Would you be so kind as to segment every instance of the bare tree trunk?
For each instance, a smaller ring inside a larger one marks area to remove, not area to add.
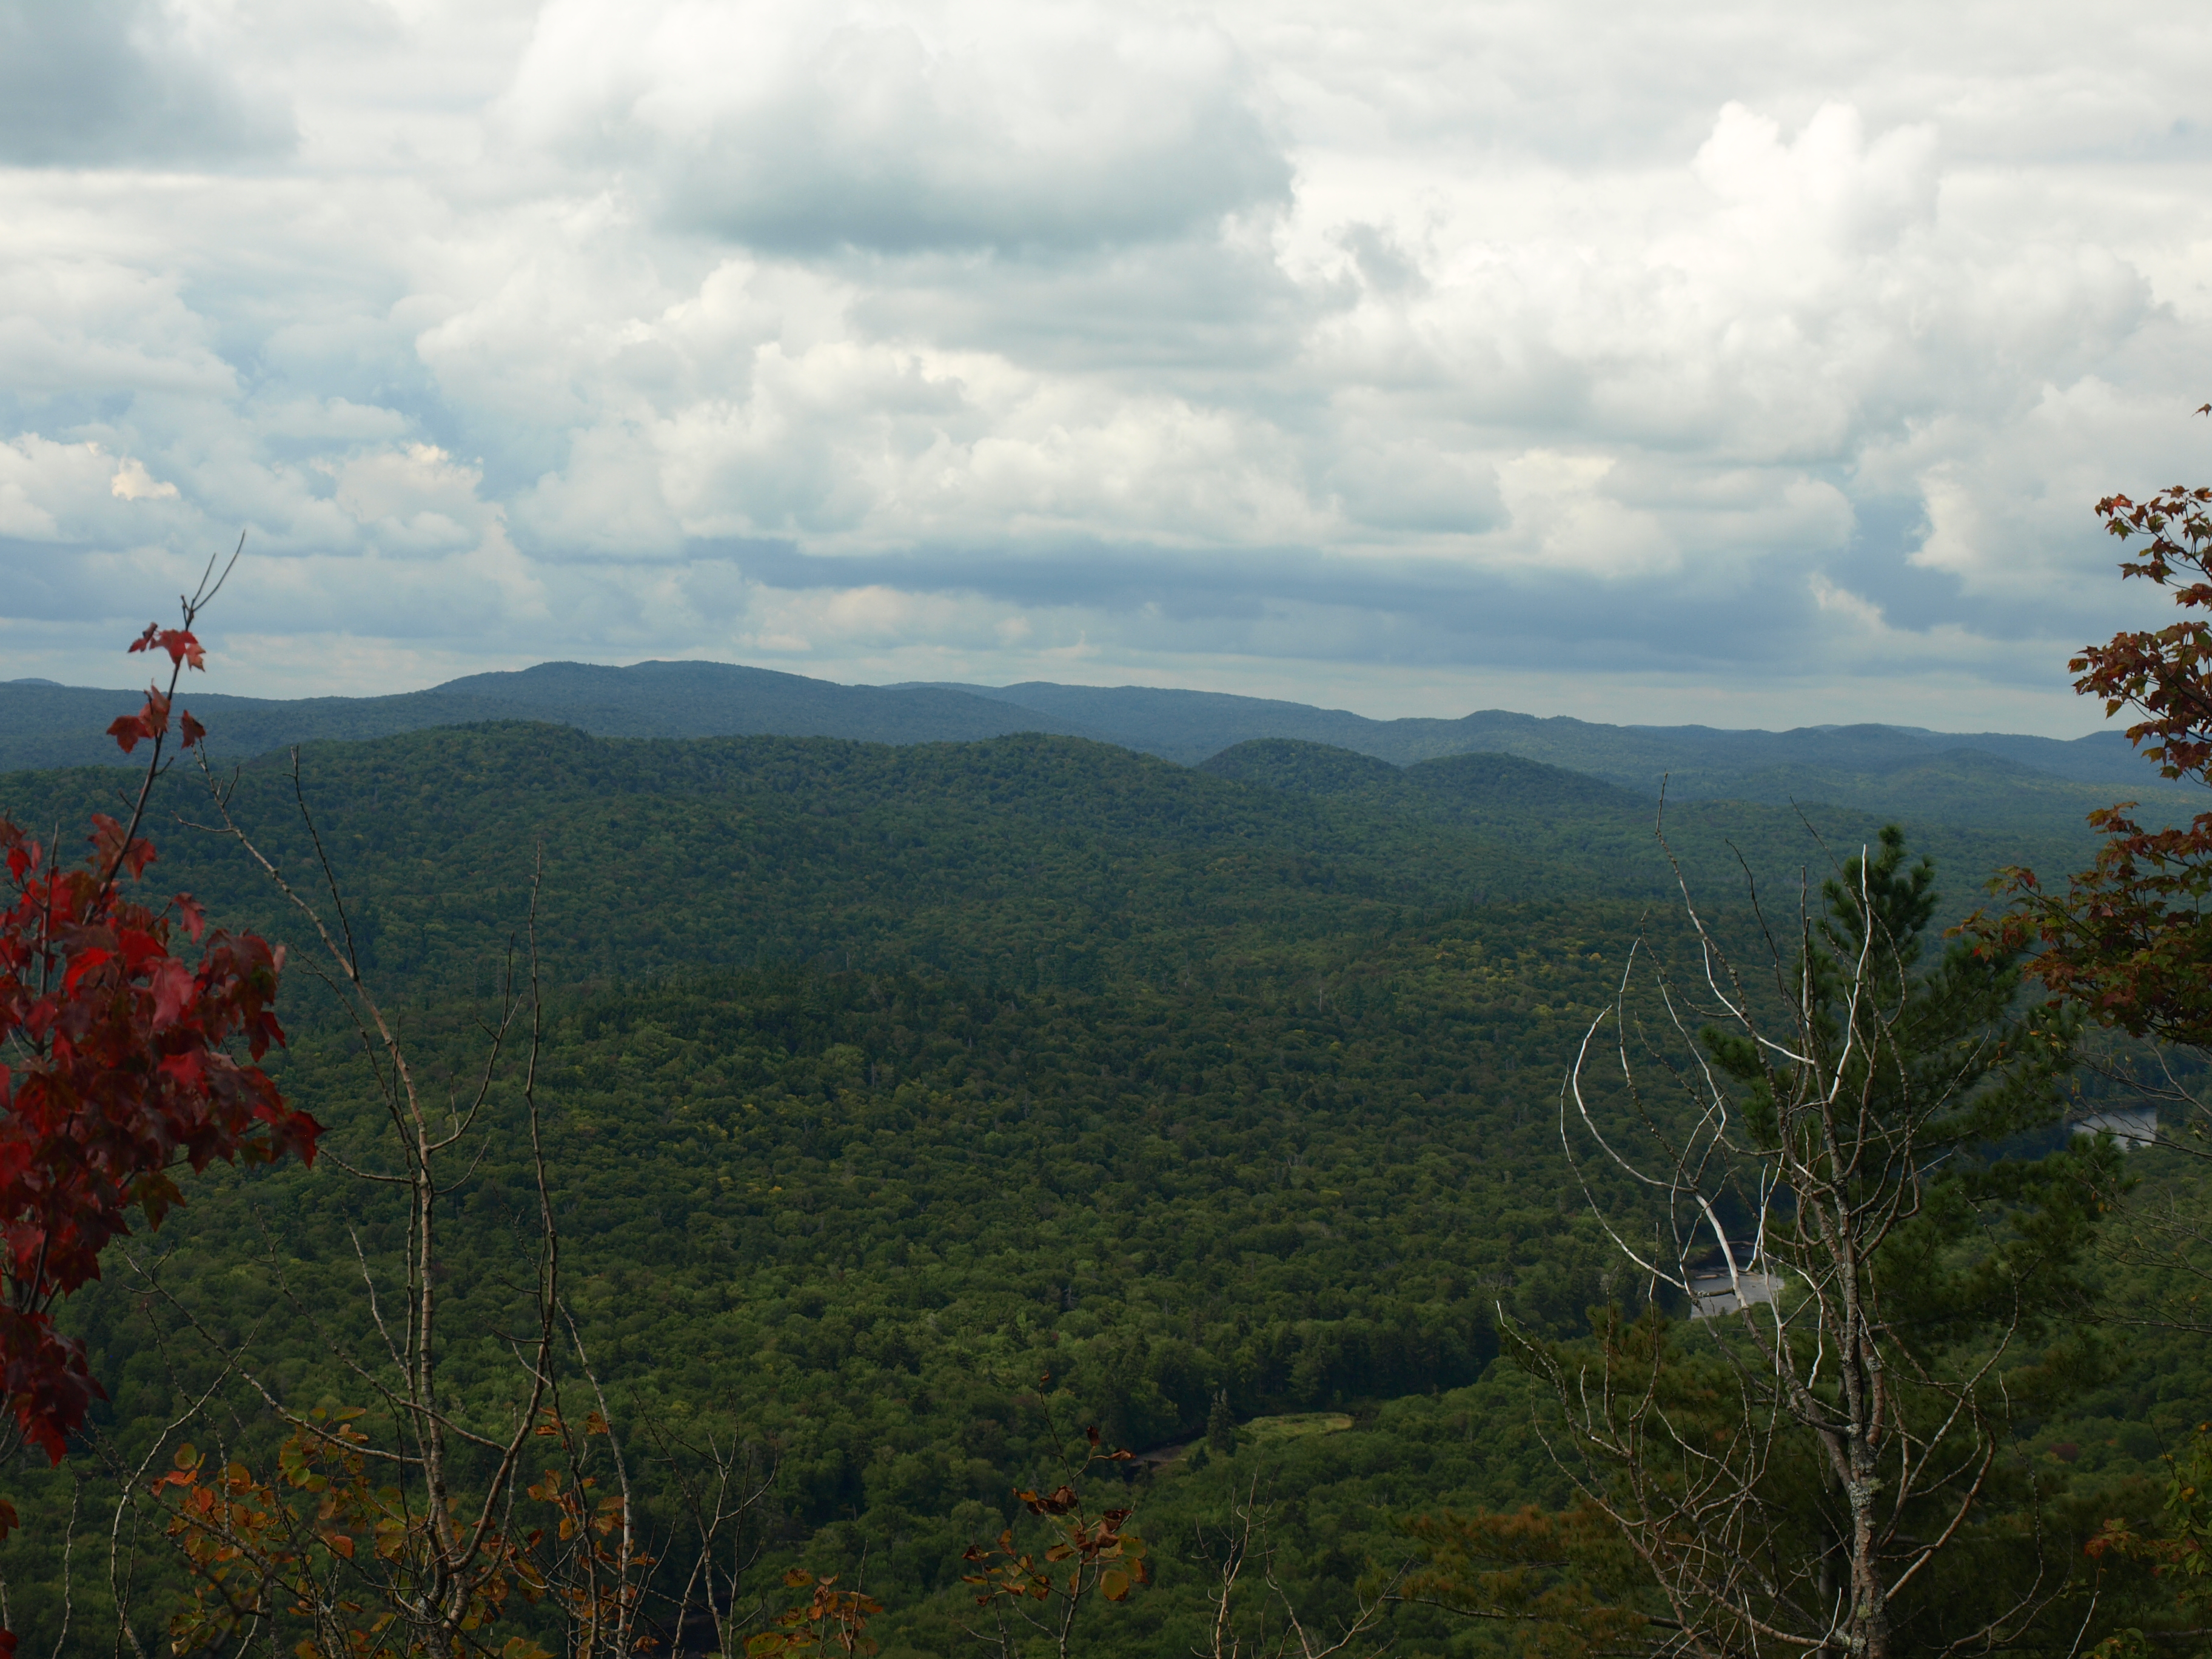
[[[351,1414],[295,1409],[246,1350],[231,1351],[148,1270],[144,1282],[291,1434],[285,1480],[201,1482],[198,1468],[167,1477],[169,1530],[195,1571],[197,1631],[252,1638],[256,1629],[304,1620],[324,1650],[336,1653],[395,1621],[407,1647],[443,1658],[474,1644],[484,1620],[525,1590],[559,1608],[576,1655],[627,1653],[635,1645],[645,1560],[618,1453],[619,1511],[610,1545],[585,1510],[586,1435],[613,1436],[602,1408],[581,1431],[559,1412],[560,1261],[536,1083],[544,1026],[534,925],[543,855],[532,879],[522,963],[511,948],[498,1008],[465,1091],[439,1109],[427,1101],[407,1048],[363,975],[344,901],[307,805],[294,751],[293,793],[328,898],[328,920],[241,826],[231,810],[231,787],[208,778],[216,830],[235,840],[301,919],[319,948],[318,972],[350,1015],[385,1121],[384,1156],[325,1141],[324,1158],[356,1182],[398,1192],[405,1223],[397,1283],[404,1305],[396,1323],[386,1318],[378,1270],[357,1237],[355,1244],[374,1353],[359,1354],[315,1306],[293,1291],[272,1248],[270,1266],[293,1311],[388,1424],[388,1443],[355,1429]],[[496,1133],[495,1100],[519,1097],[538,1208],[527,1330],[510,1339],[515,1384],[501,1407],[457,1416],[441,1383],[440,1209],[471,1176]],[[548,1437],[575,1479],[548,1479],[521,1493],[526,1449]],[[532,1529],[549,1547],[514,1526],[516,1505],[527,1498],[551,1505],[563,1524]],[[287,1486],[326,1494],[312,1518],[285,1497]],[[247,1593],[225,1562],[245,1560],[256,1581]],[[464,1482],[454,1458],[465,1447],[476,1471]],[[583,1345],[571,1322],[568,1335],[580,1364]],[[124,1504],[144,1490],[134,1477]],[[506,1063],[520,1041],[520,1067]]]
[[[1978,1344],[1946,1349],[1907,1340],[1890,1321],[1885,1250],[1925,1216],[1932,1172],[1960,1146],[2012,1132],[1995,1115],[2057,1110],[2030,1097],[2067,1063],[2062,1033],[2005,1014],[2011,981],[1948,958],[1942,969],[1982,1000],[1940,1004],[1963,1029],[1930,1038],[1941,983],[1915,968],[1917,934],[1933,903],[1923,865],[1901,878],[1902,841],[1887,833],[1881,859],[1862,856],[1828,890],[1826,918],[1802,906],[1794,962],[1769,944],[1775,984],[1765,995],[1748,988],[1684,888],[1685,911],[1700,970],[1686,992],[1642,940],[1632,951],[1612,1004],[1590,1024],[1562,1091],[1560,1134],[1600,1223],[1642,1274],[1681,1295],[1708,1340],[1700,1361],[1656,1316],[1603,1328],[1595,1358],[1506,1328],[1561,1402],[1568,1438],[1553,1450],[1647,1567],[1691,1649],[1702,1654],[1824,1651],[1888,1659],[1898,1597],[1954,1539],[1985,1492],[2002,1434],[2000,1366],[2027,1320],[2016,1278],[1982,1314]],[[1599,1179],[1662,1205],[1662,1249],[1639,1245],[1598,1196]],[[2041,1603],[2036,1585],[1970,1634],[1978,1640],[2016,1629]],[[1592,1064],[1607,1030],[1615,1065],[1607,1084]],[[1818,1511],[1839,1497],[1843,1513],[1824,1521]],[[1723,1215],[1746,1218],[1733,1238]],[[1685,1386],[1692,1364],[1705,1394]]]

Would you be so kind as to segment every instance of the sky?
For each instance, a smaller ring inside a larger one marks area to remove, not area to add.
[[[2211,476],[2212,231],[2212,19],[2198,3],[1632,4],[1625,0],[1103,4],[967,0],[0,0],[0,677],[131,684],[122,645],[243,533],[247,554],[207,618],[210,689],[264,696],[374,695],[539,661],[710,658],[844,680],[1184,684],[1403,716],[1502,708],[1613,721],[1771,726],[1863,720],[2078,736],[2100,720],[2069,687],[2073,650],[2168,609],[2118,575],[2094,501]]]

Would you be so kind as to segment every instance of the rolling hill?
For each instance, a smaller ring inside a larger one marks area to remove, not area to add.
[[[2150,817],[2174,818],[2198,811],[2200,792],[2162,782],[2115,731],[2066,741],[2014,733],[1962,734],[1869,724],[1769,731],[1610,725],[1486,709],[1456,719],[1371,720],[1347,711],[1203,691],[1029,683],[1001,688],[955,684],[845,685],[761,668],[696,661],[653,662],[620,667],[563,663],[467,677],[425,690],[380,697],[270,700],[193,694],[190,706],[210,730],[213,753],[240,759],[305,741],[369,739],[409,731],[509,720],[551,721],[601,737],[680,738],[761,735],[836,738],[896,744],[973,741],[1023,732],[1090,738],[1191,766],[1257,742],[1313,744],[1401,769],[1476,752],[1571,771],[1644,797],[1756,801],[1774,805],[1823,805],[1964,826],[2008,824],[2053,834],[2077,830],[2087,812],[2120,799],[2142,799]],[[0,684],[0,769],[113,763],[122,759],[104,728],[137,694],[21,680]],[[1268,768],[1255,752],[1224,766]]]

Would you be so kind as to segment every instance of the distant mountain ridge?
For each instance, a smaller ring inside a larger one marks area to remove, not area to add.
[[[416,729],[521,719],[562,723],[605,737],[824,736],[896,744],[975,740],[1024,731],[1094,738],[1194,766],[1256,739],[1318,744],[1403,768],[1459,754],[1507,756],[1585,775],[1648,798],[1665,784],[1673,798],[1851,803],[1902,812],[1958,811],[1996,799],[2072,817],[2114,798],[2135,796],[2178,811],[2194,794],[2164,783],[2110,730],[2069,742],[2014,733],[1955,734],[1871,723],[1767,732],[1698,726],[1626,726],[1488,709],[1460,717],[1382,720],[1293,702],[1197,690],[1026,683],[1003,687],[929,683],[850,686],[763,668],[689,660],[643,662],[623,667],[566,663],[467,676],[426,690],[377,697],[277,700],[194,694],[190,702],[222,755],[247,756],[308,740],[370,738]],[[104,729],[137,694],[21,680],[0,684],[0,770],[122,761]]]
[[[609,737],[684,738],[747,735],[829,736],[896,744],[975,739],[1026,730],[1115,740],[1073,722],[949,689],[848,686],[771,670],[695,661],[649,661],[623,667],[551,662],[520,671],[474,674],[422,691],[362,698],[262,699],[188,691],[185,700],[210,730],[216,752],[248,757],[307,740],[362,740],[421,729],[512,720],[549,720]],[[19,680],[0,684],[0,770],[123,762],[104,728],[118,713],[131,712],[140,694]]]
[[[1803,727],[1781,732],[1702,726],[1609,726],[1565,716],[1539,717],[1502,710],[1480,710],[1456,720],[1419,716],[1379,721],[1346,711],[1229,694],[1137,687],[1099,688],[1031,682],[1000,688],[939,682],[938,687],[1009,702],[1116,735],[1144,734],[1149,750],[1190,765],[1237,742],[1259,738],[1291,738],[1369,754],[1401,766],[1445,755],[1480,750],[1516,754],[1641,787],[1663,772],[1741,775],[1784,764],[1876,773],[1921,764],[1949,750],[1971,750],[2075,781],[2158,781],[2118,732],[2105,731],[2071,741],[2010,733],[1961,734],[1876,724]]]

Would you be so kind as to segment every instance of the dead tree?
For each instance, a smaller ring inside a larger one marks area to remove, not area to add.
[[[1551,1384],[1564,1418],[1553,1453],[1633,1550],[1670,1617],[1652,1623],[1655,1649],[1713,1656],[1836,1653],[1879,1659],[1901,1648],[1900,1618],[1911,1614],[1913,1650],[1985,1643],[2021,1630],[2052,1589],[2040,1570],[1964,1609],[1913,1603],[1990,1498],[2022,1339],[2061,1294],[2086,1224],[2077,1194],[2082,1150],[2033,1165],[1993,1163],[1987,1151],[2021,1130],[2057,1124],[2075,1027],[2044,1008],[2015,1012],[2014,962],[1961,945],[1922,960],[1935,898],[1927,860],[1910,866],[1893,829],[1801,903],[1790,948],[1778,945],[1752,900],[1761,974],[1747,974],[1682,884],[1691,973],[1671,974],[1648,939],[1632,948],[1612,1003],[1590,1024],[1561,1091],[1560,1134],[1593,1212],[1640,1276],[1691,1314],[1690,1322],[1607,1315],[1591,1345],[1546,1343],[1514,1330],[1522,1360]]]
[[[290,876],[233,811],[234,782],[209,778],[212,830],[234,839],[293,909],[309,942],[307,965],[350,1018],[376,1111],[324,1142],[325,1169],[395,1200],[397,1247],[381,1249],[351,1233],[357,1301],[349,1310],[295,1283],[273,1240],[264,1255],[284,1322],[313,1337],[346,1408],[293,1400],[274,1358],[212,1327],[149,1256],[131,1255],[143,1298],[167,1317],[156,1337],[173,1355],[179,1408],[129,1458],[110,1440],[96,1447],[118,1482],[109,1550],[119,1647],[146,1652],[133,1620],[137,1551],[150,1522],[184,1561],[190,1592],[167,1619],[169,1645],[377,1655],[540,1651],[530,1638],[553,1639],[575,1657],[633,1653],[672,1636],[678,1650],[704,1606],[720,1650],[736,1651],[749,1611],[736,1605],[736,1582],[761,1545],[747,1524],[766,1499],[775,1468],[729,1437],[708,1433],[705,1448],[655,1422],[642,1426],[678,1510],[669,1537],[649,1540],[611,1404],[561,1290],[562,1261],[538,1086],[545,1018],[535,935],[538,880],[494,1006],[458,1084],[434,1088],[365,975],[344,898],[309,809],[295,752],[290,782],[313,880]],[[507,1388],[489,1398],[480,1379],[465,1401],[444,1379],[446,1292],[441,1228],[488,1158],[520,1154],[529,1185],[518,1275],[498,1336],[509,1360]],[[214,1380],[186,1389],[187,1370]],[[270,1467],[268,1440],[284,1437]]]
[[[313,945],[308,964],[349,1017],[374,1088],[382,1133],[326,1143],[325,1158],[348,1178],[393,1194],[404,1218],[397,1260],[380,1260],[353,1235],[366,1333],[354,1333],[290,1282],[273,1246],[267,1261],[290,1319],[315,1335],[355,1405],[340,1412],[295,1404],[250,1349],[233,1350],[146,1265],[146,1289],[215,1355],[287,1436],[276,1470],[258,1474],[236,1457],[183,1454],[151,1488],[191,1574],[192,1599],[172,1623],[177,1641],[246,1640],[265,1627],[295,1634],[319,1651],[467,1652],[511,1605],[542,1601],[575,1653],[627,1651],[639,1607],[642,1559],[625,1467],[560,1295],[560,1243],[551,1202],[537,1083],[544,1012],[535,943],[536,878],[522,951],[510,949],[505,980],[470,1075],[447,1100],[436,1100],[365,975],[342,893],[307,802],[295,750],[291,784],[321,891],[314,897],[277,864],[233,812],[233,786],[207,776],[214,830],[234,839],[291,908]],[[514,1382],[497,1403],[461,1406],[441,1379],[441,1220],[517,1105],[534,1191],[536,1218],[516,1328],[503,1333]]]
[[[1199,1553],[1211,1560],[1216,1577],[1207,1593],[1210,1611],[1204,1646],[1191,1650],[1194,1659],[1381,1659],[1393,1644],[1386,1620],[1407,1569],[1402,1565],[1358,1596],[1352,1616],[1332,1633],[1310,1628],[1281,1583],[1271,1529],[1271,1507],[1261,1499],[1256,1476],[1231,1503],[1228,1521],[1209,1535],[1202,1528],[1197,1540]]]

